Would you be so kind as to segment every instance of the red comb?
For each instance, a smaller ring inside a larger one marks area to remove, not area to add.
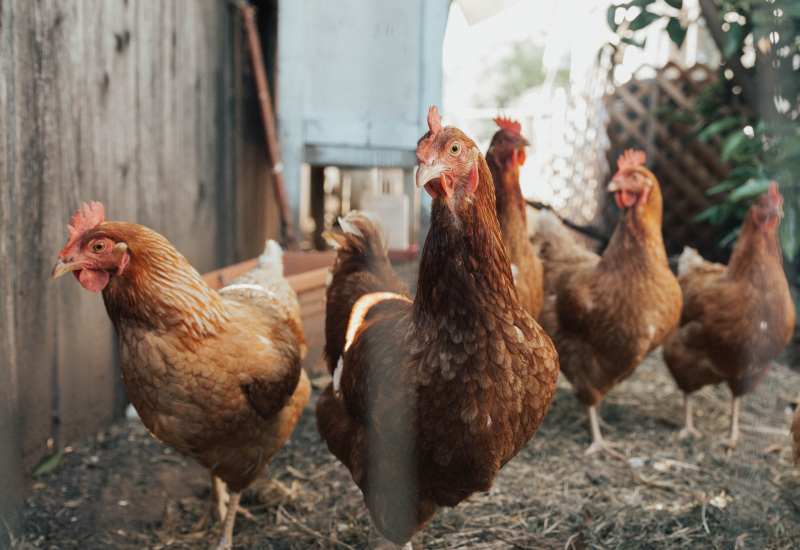
[[[441,122],[442,118],[439,114],[437,105],[432,105],[429,109],[427,120],[428,125],[432,137],[439,133],[442,129]]]
[[[91,201],[89,205],[82,203],[83,210],[78,210],[75,216],[71,218],[72,225],[67,226],[71,236],[74,237],[83,233],[87,230],[92,228],[104,221],[104,207],[100,202]]]
[[[777,182],[772,181],[769,186],[768,191],[768,195],[770,203],[777,206],[782,205],[783,198],[779,191]]]
[[[646,154],[642,151],[637,151],[632,149],[628,149],[618,158],[618,171],[625,171],[645,164],[646,158]]]
[[[432,153],[432,145],[436,135],[442,131],[441,121],[442,117],[438,114],[438,106],[434,105],[429,108],[427,120],[429,131],[418,144],[417,151],[417,156],[421,163],[422,162],[427,161]]]
[[[522,134],[521,133],[521,124],[517,121],[512,120],[508,118],[500,117],[494,118],[494,122],[502,129],[518,135]]]

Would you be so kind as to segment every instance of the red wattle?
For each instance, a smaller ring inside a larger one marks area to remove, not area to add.
[[[104,270],[82,269],[73,272],[75,276],[83,287],[87,290],[93,292],[98,292],[102,291],[109,281],[109,274]]]
[[[625,209],[633,207],[636,203],[638,199],[638,195],[629,192],[625,190],[619,190],[614,194],[615,200],[620,209]]]

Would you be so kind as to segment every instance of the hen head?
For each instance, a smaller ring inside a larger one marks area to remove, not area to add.
[[[613,177],[611,182],[607,187],[607,192],[613,192],[615,200],[620,209],[625,210],[640,204],[646,204],[653,188],[657,181],[655,175],[645,167],[646,156],[644,152],[628,149],[618,158],[618,171]]]
[[[71,271],[85,289],[94,292],[103,291],[112,276],[121,274],[130,259],[127,245],[123,242],[117,242],[103,231],[104,211],[102,204],[93,201],[88,205],[84,202],[82,207],[71,220],[72,224],[67,226],[70,233],[69,241],[59,254],[59,258],[52,273],[54,279]]]
[[[767,233],[774,231],[783,216],[783,196],[779,193],[777,182],[771,182],[767,193],[759,197],[750,209],[750,215],[756,225],[762,232]]]
[[[494,135],[487,153],[487,158],[491,157],[492,161],[496,164],[498,168],[510,171],[524,164],[526,157],[525,147],[531,145],[521,134],[521,126],[519,122],[511,120],[507,118],[497,117],[494,120],[500,128]]]
[[[460,130],[451,126],[442,127],[437,106],[432,106],[429,111],[428,118],[429,131],[419,140],[416,153],[419,161],[416,177],[417,188],[423,187],[434,200],[442,198],[450,202],[460,203],[463,198],[472,194],[476,191],[480,177],[479,160],[482,156],[475,143]]]

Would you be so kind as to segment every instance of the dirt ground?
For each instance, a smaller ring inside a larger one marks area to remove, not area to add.
[[[525,449],[499,473],[492,491],[477,495],[453,509],[443,509],[414,541],[415,548],[448,549],[544,548],[549,549],[616,548],[796,548],[800,537],[800,474],[791,463],[788,430],[792,409],[800,394],[800,374],[776,363],[764,384],[744,400],[741,417],[743,434],[738,447],[730,451],[723,441],[727,429],[730,398],[727,388],[705,388],[695,396],[696,425],[706,436],[698,440],[678,440],[676,430],[682,423],[683,400],[658,355],[652,356],[607,396],[599,412],[607,424],[603,434],[617,442],[627,461],[604,455],[587,457],[582,454],[590,440],[582,409],[562,377],[553,405],[543,425]],[[68,449],[55,471],[30,481],[26,496],[24,529],[15,548],[79,549],[208,549],[220,534],[220,523],[210,520],[208,473],[151,438],[138,420],[126,420]],[[238,518],[234,541],[236,548],[308,549],[313,548],[373,548],[377,540],[359,493],[345,468],[333,458],[318,436],[313,411],[318,387],[288,444],[272,459],[264,479],[245,493],[243,500],[255,519]]]

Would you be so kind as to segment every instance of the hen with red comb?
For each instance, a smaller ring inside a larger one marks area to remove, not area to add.
[[[500,128],[494,135],[486,154],[486,159],[495,187],[496,210],[503,238],[508,251],[517,292],[520,301],[531,316],[538,319],[541,310],[543,297],[542,286],[543,270],[541,261],[535,254],[530,242],[528,231],[526,205],[520,186],[520,168],[525,160],[525,148],[530,144],[521,134],[521,123],[505,118],[498,117],[494,119]]]
[[[783,214],[783,200],[776,183],[772,182],[767,192],[758,198],[748,211],[727,266],[706,261],[693,249],[686,247],[680,258],[678,270],[684,301],[680,324],[664,342],[664,357],[668,367],[685,397],[685,424],[679,436],[699,436],[700,432],[694,428],[690,395],[707,384],[727,383],[732,393],[731,420],[728,443],[735,446],[739,436],[738,413],[742,396],[754,390],[767,374],[773,359],[789,344],[795,325],[796,313],[782,264],[782,255],[778,238],[778,227]]]
[[[240,492],[264,473],[268,461],[288,438],[310,395],[310,385],[300,363],[306,348],[296,295],[283,277],[282,252],[277,243],[270,242],[257,267],[218,292],[212,291],[190,264],[163,236],[139,224],[106,221],[101,203],[91,202],[72,218],[69,240],[53,269],[53,278],[72,272],[86,290],[102,293],[107,312],[119,336],[120,367],[127,394],[145,426],[161,441],[206,467],[211,473],[219,517],[224,523],[216,550],[229,550]]]
[[[520,304],[495,211],[494,187],[487,163],[472,139],[456,127],[442,125],[435,105],[428,114],[429,131],[418,141],[416,183],[432,196],[431,224],[420,259],[416,296],[412,299],[387,271],[389,262],[374,218],[355,211],[342,220],[343,235],[325,235],[338,254],[327,291],[328,303],[347,304],[350,309],[326,317],[326,356],[337,360],[332,381],[319,398],[316,409],[318,429],[331,452],[348,467],[380,534],[396,544],[405,544],[432,518],[438,506],[455,506],[474,493],[490,489],[498,469],[510,460],[537,431],[553,398],[559,363],[551,341]]]
[[[662,234],[662,196],[656,176],[644,166],[646,158],[644,152],[628,150],[619,159],[619,169],[607,187],[621,211],[619,220],[607,247],[600,256],[580,246],[554,214],[544,210],[537,216],[535,240],[544,266],[544,307],[539,321],[554,341],[559,354],[563,371],[572,384],[574,394],[587,409],[592,441],[586,453],[602,450],[615,453],[600,432],[598,409],[603,396],[631,373],[644,357],[661,344],[667,335],[678,323],[682,301],[680,287],[668,264]]]

